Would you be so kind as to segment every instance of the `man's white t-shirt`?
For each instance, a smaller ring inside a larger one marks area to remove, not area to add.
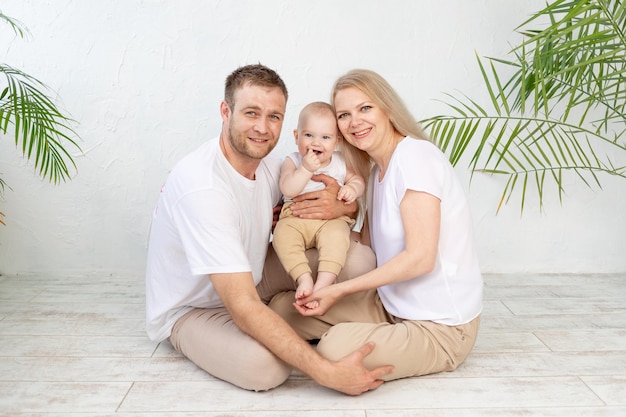
[[[159,341],[169,337],[174,323],[192,308],[214,308],[224,306],[212,285],[209,274],[222,273],[251,272],[256,285],[260,282],[270,235],[273,215],[272,210],[279,202],[281,195],[278,185],[280,169],[280,159],[269,156],[263,159],[256,172],[255,180],[249,180],[237,172],[229,163],[222,152],[217,139],[207,142],[176,164],[161,191],[159,200],[153,215],[147,258],[146,283],[146,329],[150,338]]]
[[[464,191],[445,155],[433,143],[406,137],[398,145],[393,154],[388,168],[382,181],[378,181],[379,175],[378,169],[374,169],[369,183],[370,187],[368,206],[369,222],[372,244],[379,267],[405,249],[405,236],[400,211],[400,203],[408,189],[432,194],[441,201],[441,224],[436,264],[433,272],[405,281],[380,287],[378,293],[387,311],[397,317],[412,320],[427,320],[450,325],[458,325],[466,323],[478,316],[482,309],[482,278],[473,239],[472,221],[467,199]]]

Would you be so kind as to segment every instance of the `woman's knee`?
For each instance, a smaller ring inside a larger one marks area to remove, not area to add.
[[[318,352],[325,358],[332,361],[336,361],[341,359],[363,346],[368,342],[367,337],[363,334],[362,330],[376,325],[365,323],[340,323],[330,328],[321,338],[317,346]],[[369,334],[371,332],[365,332]]]

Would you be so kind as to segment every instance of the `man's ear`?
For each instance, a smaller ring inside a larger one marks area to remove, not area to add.
[[[225,100],[220,103],[220,114],[222,119],[224,123],[228,122],[229,119],[231,115],[231,110]]]

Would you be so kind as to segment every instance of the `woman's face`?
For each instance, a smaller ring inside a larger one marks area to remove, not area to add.
[[[387,141],[392,141],[394,130],[390,120],[386,113],[370,99],[370,97],[360,90],[354,87],[347,87],[336,92],[334,99],[338,126],[345,139],[351,144],[359,149],[367,152],[371,155],[382,145]]]

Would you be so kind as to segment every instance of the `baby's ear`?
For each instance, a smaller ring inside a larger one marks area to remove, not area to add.
[[[298,130],[296,129],[293,130],[294,138],[297,145],[298,142]]]

